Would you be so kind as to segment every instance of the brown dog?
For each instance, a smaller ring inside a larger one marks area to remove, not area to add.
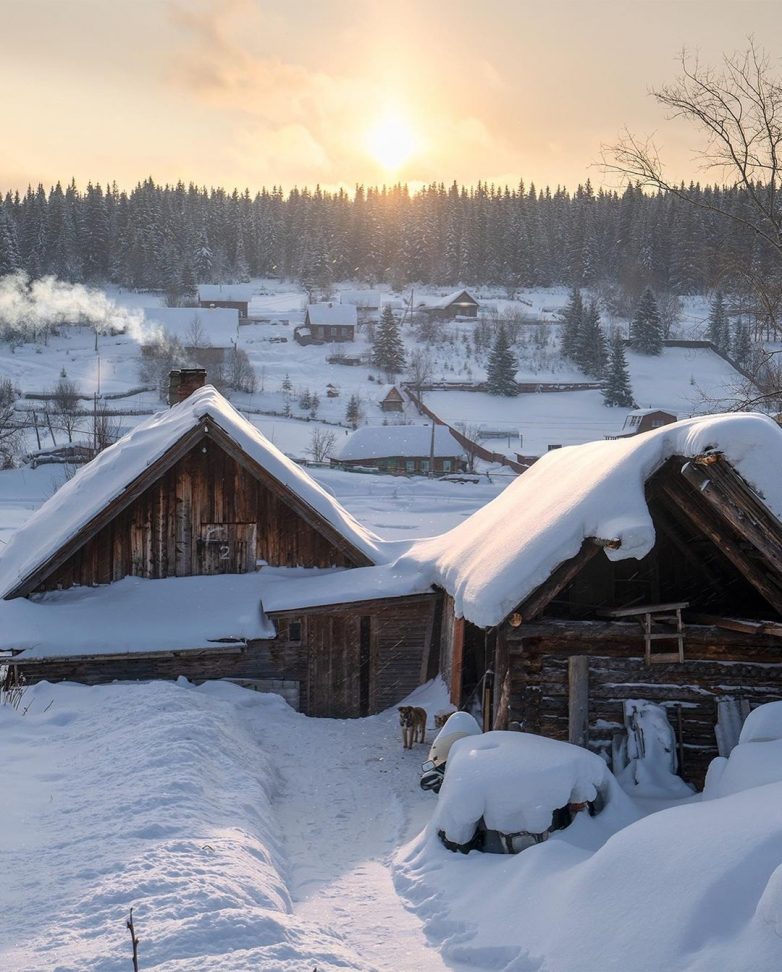
[[[412,749],[415,742],[424,742],[426,729],[427,713],[424,708],[409,706],[399,706],[398,710],[400,714],[400,724],[402,728],[403,749]]]
[[[443,727],[448,719],[456,710],[450,710],[446,711],[442,711],[435,714],[434,719],[435,725],[435,729],[439,730]]]

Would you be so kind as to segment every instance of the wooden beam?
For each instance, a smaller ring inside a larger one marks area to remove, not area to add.
[[[520,613],[523,625],[538,616],[553,599],[566,587],[601,548],[590,539],[585,539],[579,551],[575,556],[559,565],[550,575],[548,579],[533,592],[513,613]]]
[[[382,598],[349,602],[337,602],[330,604],[300,608],[293,608],[277,611],[263,611],[271,619],[287,619],[313,615],[352,614],[377,614],[391,610],[396,610],[400,604],[421,604],[434,601],[438,596],[436,592],[413,595],[404,595],[394,598]]]
[[[589,655],[573,655],[568,658],[568,741],[575,745],[586,747],[588,743],[589,711]]]
[[[759,592],[778,613],[782,614],[782,589],[775,583],[774,576],[767,570],[762,568],[740,545],[725,527],[724,521],[720,523],[712,506],[706,506],[703,498],[699,501],[698,496],[694,489],[683,481],[670,479],[663,482],[662,489],[679,508],[688,516],[695,526],[709,538]]]
[[[450,696],[450,702],[460,708],[462,700],[462,673],[464,649],[465,618],[455,618],[453,624],[453,639]]]

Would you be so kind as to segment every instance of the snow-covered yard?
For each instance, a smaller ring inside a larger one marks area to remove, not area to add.
[[[402,751],[396,711],[353,721],[309,719],[292,711],[281,699],[218,682],[194,687],[183,681],[89,687],[42,683],[27,691],[18,710],[0,706],[0,774],[4,782],[0,856],[0,967],[22,972],[128,969],[132,945],[124,920],[133,906],[142,970],[375,970],[501,969],[511,972],[711,970],[770,972],[782,966],[782,821],[777,810],[782,794],[776,744],[764,732],[746,735],[721,777],[732,781],[722,796],[718,779],[702,798],[693,797],[641,818],[628,798],[613,799],[597,818],[581,813],[569,828],[516,856],[450,853],[440,844],[435,798],[418,790],[417,775],[426,748]],[[443,685],[433,682],[410,699],[434,712],[445,702]],[[494,774],[495,801],[513,794]],[[518,793],[519,805],[534,813],[530,794]]]

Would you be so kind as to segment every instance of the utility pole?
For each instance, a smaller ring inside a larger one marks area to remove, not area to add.
[[[433,478],[434,472],[435,435],[435,422],[432,421],[431,431],[430,448],[429,474],[429,478]]]

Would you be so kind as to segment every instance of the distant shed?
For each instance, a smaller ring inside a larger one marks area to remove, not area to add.
[[[649,408],[645,409],[636,409],[628,413],[625,419],[623,427],[617,438],[624,438],[632,436],[671,424],[678,420],[675,414],[660,409]]]
[[[393,475],[441,475],[463,470],[466,466],[464,450],[445,425],[434,425],[434,436],[432,426],[426,425],[361,426],[347,438],[340,449],[331,458],[332,464],[342,468],[361,467],[373,467]]]
[[[244,319],[248,317],[249,303],[253,295],[253,286],[246,284],[219,284],[215,285],[198,285],[198,296],[199,306],[205,308],[219,308],[232,309],[238,311],[240,318]]]
[[[380,401],[380,409],[385,412],[404,412],[404,398],[399,390],[396,386],[392,386],[384,398]]]
[[[478,318],[479,302],[466,290],[459,290],[435,301],[426,303],[418,308],[430,317],[440,320],[453,320],[457,318]]]
[[[297,342],[303,345],[354,341],[357,322],[357,310],[355,305],[330,301],[311,304],[306,307],[304,325],[295,329],[294,336]]]

